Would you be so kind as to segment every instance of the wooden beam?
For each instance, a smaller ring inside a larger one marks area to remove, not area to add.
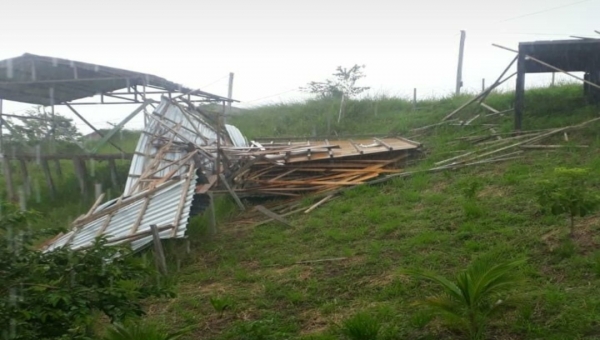
[[[47,184],[50,191],[51,197],[55,197],[56,193],[56,191],[47,160],[41,160],[41,165],[46,181]]]
[[[237,195],[233,189],[232,189],[227,180],[223,174],[219,174],[219,177],[225,186],[228,191],[234,199],[241,211],[245,211],[245,208],[239,197]]]
[[[294,227],[294,225],[293,225],[283,218],[282,216],[275,213],[261,205],[257,205],[259,206],[256,206],[256,210],[273,219],[289,227],[295,228]]]

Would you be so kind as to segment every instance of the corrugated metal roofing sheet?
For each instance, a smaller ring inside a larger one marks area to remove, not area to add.
[[[159,233],[161,238],[179,238],[184,237],[189,214],[196,186],[196,167],[199,161],[212,162],[208,153],[201,157],[196,147],[210,147],[217,144],[217,134],[215,129],[198,115],[191,113],[174,101],[163,97],[159,106],[150,114],[146,114],[148,123],[141,135],[134,154],[124,192],[121,197],[105,203],[74,222],[72,231],[52,241],[46,250],[67,246],[76,249],[84,248],[92,244],[97,236],[106,236],[109,243],[130,241],[134,251],[153,241],[149,231],[151,225],[166,228]],[[233,126],[227,124],[226,129],[231,138],[221,140],[223,145],[247,146],[246,140],[239,130]]]

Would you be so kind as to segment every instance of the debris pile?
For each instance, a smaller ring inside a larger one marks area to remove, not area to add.
[[[234,159],[239,168],[232,175],[233,189],[239,196],[297,196],[308,193],[322,193],[342,187],[358,185],[384,174],[401,172],[400,166],[420,148],[420,143],[397,137],[358,140],[312,141],[280,143],[263,143],[253,142],[250,148],[224,148],[223,150],[229,159]]]
[[[189,217],[203,212],[210,204],[209,191],[230,193],[243,209],[240,197],[272,196],[297,197],[309,193],[321,193],[364,183],[381,175],[401,172],[399,167],[419,149],[419,143],[399,137],[377,138],[356,140],[314,141],[279,143],[249,143],[236,127],[220,123],[220,117],[211,115],[184,99],[171,99],[164,97],[151,113],[144,110],[146,127],[142,132],[133,156],[123,195],[103,203],[104,194],[100,195],[88,213],[73,221],[70,232],[56,237],[45,244],[46,251],[66,246],[76,249],[88,248],[97,237],[106,236],[109,244],[130,242],[135,251],[154,241],[151,226],[157,226],[159,238],[184,238]]]

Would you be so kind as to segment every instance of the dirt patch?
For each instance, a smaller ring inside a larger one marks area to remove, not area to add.
[[[598,250],[599,243],[596,237],[600,228],[600,216],[588,216],[590,217],[580,218],[575,220],[575,228],[572,240],[577,245],[578,251],[584,254]],[[541,239],[546,245],[550,251],[554,251],[569,237],[568,232],[568,226],[558,226],[542,236]]]
[[[331,322],[328,318],[322,315],[317,309],[312,309],[302,312],[299,317],[301,324],[301,335],[307,335],[321,333],[327,330]]]

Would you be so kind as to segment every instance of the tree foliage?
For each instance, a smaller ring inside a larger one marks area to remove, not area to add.
[[[52,141],[54,141],[58,150],[65,152],[80,148],[76,145],[81,142],[81,135],[74,124],[72,119],[66,117],[58,113],[51,114],[42,107],[37,107],[34,109],[28,110],[22,115],[29,118],[11,118],[7,119],[9,133],[6,137],[7,143],[17,147],[25,148],[40,145],[43,147],[47,146]]]
[[[15,340],[88,339],[89,329],[99,314],[103,314],[112,322],[118,322],[144,314],[141,303],[142,299],[152,296],[172,294],[167,288],[158,286],[153,268],[140,259],[129,254],[129,249],[105,246],[105,239],[98,239],[90,249],[78,251],[60,249],[49,252],[40,251],[35,245],[34,235],[39,236],[41,232],[34,233],[28,229],[28,221],[37,216],[33,213],[20,211],[12,206],[3,203],[0,218],[0,326],[0,338]],[[55,230],[47,233],[53,234]]]
[[[561,167],[555,169],[551,178],[541,181],[538,190],[538,201],[544,211],[548,212],[554,215],[561,215],[565,214],[569,216],[570,224],[570,232],[571,238],[574,234],[575,224],[575,217],[583,217],[595,211],[600,204],[600,196],[596,194],[591,185],[589,169],[575,168],[567,168]]]
[[[482,339],[489,318],[502,312],[509,306],[509,292],[518,286],[519,281],[513,273],[516,267],[522,264],[525,260],[493,264],[489,262],[477,262],[473,264],[465,271],[459,274],[454,282],[449,280],[442,276],[430,272],[415,270],[408,270],[404,272],[417,277],[431,281],[441,287],[441,293],[421,301],[421,303],[431,308],[433,312],[438,313],[447,318],[450,324],[461,327],[468,335],[470,339]]]
[[[364,71],[365,65],[360,65],[356,64],[349,68],[338,66],[335,73],[333,73],[333,79],[328,79],[322,82],[317,82],[313,81],[307,84],[307,87],[301,89],[304,91],[318,95],[322,97],[332,97],[340,99],[340,108],[338,118],[338,124],[343,117],[346,99],[353,97],[369,89],[371,87],[362,87],[356,85],[357,81],[365,77]]]

